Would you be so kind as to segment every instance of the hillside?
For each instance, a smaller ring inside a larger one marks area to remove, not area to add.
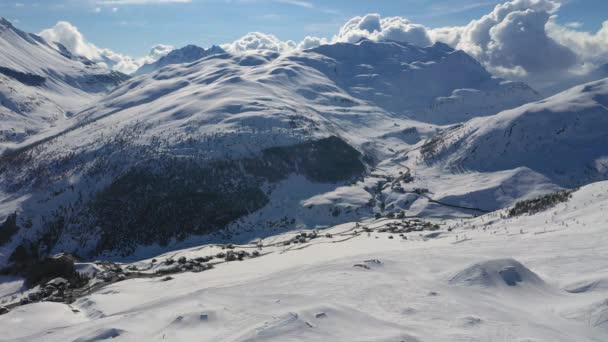
[[[594,181],[606,179],[608,175],[608,155],[605,148],[608,144],[608,136],[605,132],[608,128],[608,78],[575,87],[545,100],[529,104],[488,117],[474,119],[460,126],[455,127],[434,138],[421,149],[423,157],[427,162],[442,165],[445,169],[458,172],[467,171],[492,172],[525,166],[545,176],[564,187],[574,187]]]

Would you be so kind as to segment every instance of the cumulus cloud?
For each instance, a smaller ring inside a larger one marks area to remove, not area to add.
[[[147,56],[140,58],[133,58],[113,51],[109,49],[103,49],[98,47],[92,43],[88,42],[75,26],[68,22],[62,21],[57,23],[53,28],[46,29],[39,33],[45,40],[59,43],[65,46],[72,54],[84,57],[99,64],[118,71],[129,74],[134,72],[142,65],[146,63],[152,63],[170,52],[174,47],[166,45],[155,45]]]
[[[321,45],[324,45],[329,43],[327,39],[323,38],[308,36],[297,45],[298,50],[305,50],[315,48]]]
[[[412,23],[406,19],[401,17],[389,17],[383,18],[378,14],[369,14],[362,17],[355,17],[351,19],[341,28],[339,32],[333,39],[334,42],[340,42],[355,43],[364,38],[377,41],[390,40],[405,42],[421,46],[427,46],[432,44],[427,28],[422,25]]]
[[[292,41],[282,41],[273,35],[256,32],[251,32],[231,43],[222,45],[221,47],[228,52],[232,53],[236,53],[254,50],[262,50],[278,52],[283,52],[292,51],[297,48],[297,44]]]
[[[449,45],[453,47],[457,46],[460,41],[461,41],[463,33],[465,32],[465,27],[443,27],[441,28],[429,29],[428,32],[431,38],[435,42],[441,42]]]
[[[581,67],[585,70],[594,68],[600,65],[608,63],[608,20],[603,22],[602,26],[596,33],[580,31],[573,29],[572,25],[562,26],[556,23],[554,17],[547,23],[547,29],[548,33],[554,40],[576,52],[582,63]]]
[[[432,30],[431,34],[435,40],[444,42],[467,52],[479,60],[491,71],[501,74],[518,75],[523,77],[529,74],[543,74],[566,70],[575,65],[577,61],[577,57],[573,51],[554,40],[546,31],[546,27],[552,16],[561,7],[558,2],[551,0],[513,0],[496,6],[492,12],[470,23],[466,26],[449,30],[444,29]]]
[[[589,72],[608,62],[608,20],[597,33],[578,31],[582,24],[577,22],[560,25],[556,22],[558,12],[561,6],[557,0],[512,0],[496,6],[492,12],[461,27],[430,29],[429,33],[433,40],[443,42],[468,53],[477,59],[491,72],[500,76],[524,80],[541,89],[545,88],[560,89],[555,86],[562,82],[568,84],[567,80]]]
[[[549,19],[549,13],[530,10],[511,12],[499,23],[490,30],[491,41],[488,45],[482,60],[487,59],[491,66],[498,66],[510,69],[520,67],[530,73],[538,73],[555,72],[573,67],[578,59],[572,50],[558,43],[547,35],[545,27]]]
[[[391,17],[383,18],[377,14],[370,14],[365,16],[352,18],[342,27],[337,35],[332,38],[331,42],[342,42],[355,43],[364,38],[378,41],[391,40],[410,43],[421,46],[427,46],[433,43],[427,30],[424,26],[412,23],[405,18],[397,17]],[[226,51],[234,53],[242,52],[252,50],[268,50],[278,52],[287,52],[297,50],[304,50],[314,48],[324,44],[330,43],[330,39],[308,36],[298,44],[292,41],[281,41],[275,36],[258,32],[252,32],[233,42],[222,46]]]
[[[100,49],[94,45],[87,42],[77,28],[68,22],[62,21],[57,23],[53,28],[46,29],[39,33],[46,41],[57,42],[65,46],[73,54],[85,57],[91,60],[96,60],[100,59]]]

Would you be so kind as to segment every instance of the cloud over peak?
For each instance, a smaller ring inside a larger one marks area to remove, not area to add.
[[[222,45],[221,47],[228,52],[232,53],[236,53],[254,50],[264,50],[278,52],[284,52],[293,50],[297,48],[297,44],[292,41],[282,41],[273,35],[259,32],[251,32],[231,43]]]
[[[153,47],[148,55],[142,58],[134,58],[121,54],[115,52],[109,49],[102,49],[91,43],[86,40],[77,27],[66,21],[60,21],[54,26],[39,33],[45,40],[62,44],[73,54],[84,57],[92,61],[118,71],[129,74],[135,71],[142,65],[148,63],[152,63],[170,52],[174,47],[160,44]]]
[[[314,48],[323,44],[343,42],[355,43],[364,38],[375,41],[394,41],[405,42],[420,46],[427,46],[437,42],[442,42],[471,55],[492,73],[498,76],[526,81],[537,87],[541,88],[569,77],[579,76],[608,62],[608,20],[597,33],[580,31],[582,23],[557,24],[557,15],[562,5],[556,0],[510,0],[497,5],[488,13],[464,26],[430,28],[401,17],[383,17],[378,14],[369,14],[355,17],[347,21],[331,39],[308,36],[298,43],[290,40],[284,41],[271,34],[251,32],[232,42],[221,46],[230,53],[240,53],[252,50],[266,50],[280,53]],[[134,72],[141,64],[153,62],[169,52],[173,48],[168,46],[156,46],[147,57],[135,59],[119,54],[107,49],[101,49],[86,41],[74,26],[66,22],[60,22],[56,26],[41,33],[44,38],[61,43],[74,53],[124,72]],[[189,0],[98,0],[97,4],[130,4],[184,2]],[[315,8],[312,2],[301,0],[269,0],[273,2],[293,5],[305,8]]]
[[[351,19],[344,25],[333,39],[334,42],[338,42],[355,43],[364,38],[377,41],[391,40],[410,43],[421,46],[427,46],[433,43],[428,33],[427,28],[419,24],[415,24],[404,18],[400,17],[389,17],[383,18],[378,14],[369,14],[362,17],[358,16]]]

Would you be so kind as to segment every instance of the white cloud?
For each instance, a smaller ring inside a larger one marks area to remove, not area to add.
[[[297,47],[296,43],[292,41],[282,41],[273,35],[256,32],[251,32],[231,43],[222,45],[221,47],[228,52],[232,53],[236,53],[253,50],[263,50],[279,52],[294,51]]]
[[[513,0],[496,6],[492,12],[470,23],[466,26],[450,30],[440,29],[430,31],[435,39],[449,44],[465,51],[475,57],[494,73],[514,75],[541,74],[565,70],[573,66],[576,62],[576,55],[571,50],[557,42],[548,35],[545,28],[551,17],[559,8],[560,4],[552,0]]]
[[[101,58],[100,54],[101,50],[91,43],[87,42],[75,26],[68,22],[60,21],[53,28],[46,29],[38,34],[48,41],[57,42],[63,45],[71,52],[76,55],[82,56],[94,61]]]
[[[62,44],[74,55],[82,56],[101,65],[104,65],[115,70],[127,73],[135,72],[142,64],[154,62],[171,51],[173,47],[165,45],[158,45],[153,47],[149,55],[141,58],[133,58],[113,51],[108,49],[102,49],[87,41],[75,26],[68,22],[60,21],[55,26],[39,33],[45,40]]]
[[[377,41],[390,40],[405,42],[421,46],[427,46],[433,44],[427,30],[423,25],[415,24],[404,18],[400,17],[389,17],[383,18],[378,14],[369,14],[362,17],[355,17],[351,19],[341,28],[339,32],[333,39],[334,42],[343,42],[354,43],[364,38]]]
[[[422,46],[427,46],[432,44],[432,42],[426,28],[421,25],[411,23],[407,19],[399,17],[392,17],[382,18],[377,14],[370,14],[363,17],[356,17],[351,19],[343,26],[338,34],[332,38],[332,42],[345,42],[354,43],[363,38],[374,40],[392,40],[411,43]],[[325,38],[308,36],[298,44],[292,41],[281,41],[276,36],[257,32],[252,32],[231,43],[221,46],[228,52],[235,53],[253,50],[267,50],[279,52],[289,52],[289,51],[310,49],[331,42]]]
[[[433,41],[439,41],[454,47],[459,43],[465,30],[465,27],[444,27],[442,28],[429,29],[428,33]]]
[[[575,30],[570,27],[562,26],[556,23],[553,17],[547,24],[548,35],[561,44],[568,47],[576,52],[581,63],[581,67],[585,70],[594,68],[600,65],[608,63],[608,20],[603,22],[602,26],[596,33]]]
[[[578,23],[570,23],[562,26],[557,23],[556,18],[561,5],[558,0],[512,0],[495,6],[492,12],[462,27],[441,28],[428,30],[433,40],[444,42],[471,55],[481,62],[489,71],[499,76],[520,79],[529,83],[538,88],[556,88],[556,85],[595,69],[600,65],[608,62],[608,20],[597,33],[577,31],[582,25]]]
[[[303,50],[310,49],[329,43],[327,39],[323,38],[308,36],[306,38],[297,45],[298,50]]]

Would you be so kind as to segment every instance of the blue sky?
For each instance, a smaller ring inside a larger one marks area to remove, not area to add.
[[[161,3],[181,0],[0,0],[0,15],[15,22],[18,27],[31,32],[37,32],[54,25],[57,21],[66,20],[77,26],[87,39],[98,46],[111,49],[118,52],[136,56],[146,55],[151,46],[159,43],[180,46],[191,43],[203,46],[230,42],[253,30],[273,34],[281,39],[299,41],[307,35],[326,37],[332,37],[350,17],[376,12],[384,16],[402,16],[431,28],[447,26],[462,25],[487,13],[500,1],[492,0],[291,0],[193,0],[180,3]],[[577,22],[583,24],[579,30],[596,31],[604,20],[608,20],[608,0],[565,0],[559,12],[559,23]],[[134,4],[138,2],[148,2],[145,4]]]

